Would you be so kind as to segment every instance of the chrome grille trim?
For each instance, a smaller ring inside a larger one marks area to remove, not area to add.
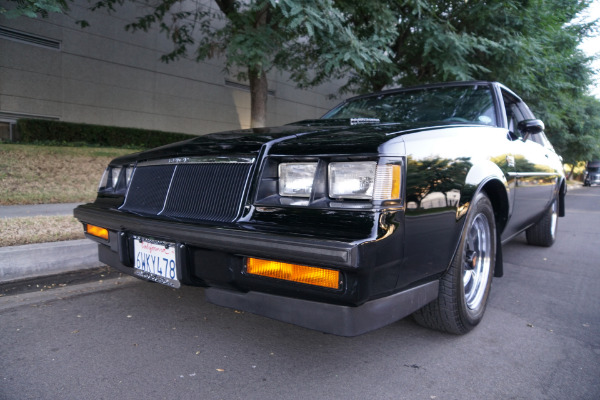
[[[217,156],[204,156],[200,157],[178,157],[166,159],[155,160],[140,162],[136,165],[139,167],[166,165],[193,164],[212,164],[229,163],[250,164],[254,163],[255,159],[256,158],[244,156],[229,157]]]

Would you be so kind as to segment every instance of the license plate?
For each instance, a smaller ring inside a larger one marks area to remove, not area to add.
[[[180,288],[180,283],[178,279],[178,269],[175,248],[175,244],[146,238],[137,236],[134,236],[134,260],[135,258],[134,271],[135,275],[140,277],[176,288]]]

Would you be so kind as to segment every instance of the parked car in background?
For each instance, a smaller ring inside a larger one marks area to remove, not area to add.
[[[556,237],[557,217],[563,215],[566,187],[561,161],[544,134],[544,126],[515,93],[496,82],[459,82],[400,89],[351,98],[326,114],[322,119],[301,121],[282,127],[241,130],[212,134],[113,160],[104,173],[95,202],[77,207],[73,213],[83,224],[86,236],[98,243],[100,261],[128,274],[174,287],[189,285],[204,287],[208,302],[335,334],[351,337],[383,326],[411,314],[424,326],[458,334],[467,333],[483,319],[493,276],[502,276],[502,243],[525,231],[529,244],[551,247]]]
[[[591,186],[595,184],[600,184],[600,159],[595,161],[588,161],[586,165],[586,169],[584,173],[584,186]]]

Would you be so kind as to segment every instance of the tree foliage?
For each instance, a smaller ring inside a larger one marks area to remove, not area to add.
[[[201,4],[180,0],[142,0],[146,10],[125,28],[131,31],[146,31],[157,27],[173,41],[173,49],[162,57],[162,61],[169,62],[184,57],[192,57],[199,60],[220,56],[224,58],[226,69],[250,84],[252,111],[252,126],[265,126],[267,91],[267,74],[272,68],[289,72],[292,80],[302,87],[316,85],[330,79],[342,78],[357,70],[366,75],[379,66],[390,62],[387,52],[387,45],[393,36],[395,19],[391,11],[385,9],[373,15],[367,23],[369,29],[356,30],[353,24],[347,24],[347,17],[333,0],[214,0],[219,9],[212,9]],[[131,0],[99,0],[93,5],[92,10],[105,9],[115,13],[118,7]]]
[[[9,9],[3,8],[0,4],[0,15],[4,15],[9,18],[14,18],[24,16],[31,18],[43,17],[43,18],[47,17],[50,13],[60,13],[68,10],[67,0],[7,0],[8,4],[12,3],[13,7]]]
[[[577,20],[577,16],[589,6],[588,0],[484,0],[480,1],[450,0],[409,0],[394,2],[383,0],[372,0],[368,7],[392,7],[392,12],[399,17],[395,39],[390,45],[393,64],[384,64],[374,73],[353,75],[343,90],[351,92],[367,92],[379,90],[387,86],[403,86],[444,81],[480,79],[503,82],[520,94],[538,116],[545,121],[548,135],[567,161],[589,158],[600,143],[600,131],[597,126],[598,99],[585,95],[593,74],[590,65],[590,59],[577,47],[585,37],[597,33],[598,21],[584,23]],[[345,5],[361,8],[367,7],[359,1],[345,1]]]
[[[248,80],[251,90],[253,127],[265,124],[267,93],[267,73],[273,69],[288,71],[295,82],[303,88],[332,79],[343,81],[342,92],[368,92],[390,87],[444,81],[479,79],[501,81],[519,93],[546,125],[546,132],[567,162],[586,159],[600,152],[599,101],[586,93],[593,73],[589,59],[577,48],[583,39],[598,32],[598,21],[583,23],[576,17],[589,6],[590,0],[272,0],[214,0],[217,8],[183,0],[93,0],[92,9],[116,12],[128,1],[143,6],[137,18],[125,28],[130,31],[147,31],[157,28],[170,38],[173,49],[161,58],[168,63],[184,56],[201,60],[214,57],[223,57],[227,69],[240,80]],[[66,0],[11,0],[22,15],[35,16],[66,8]],[[87,21],[78,21],[84,27]]]

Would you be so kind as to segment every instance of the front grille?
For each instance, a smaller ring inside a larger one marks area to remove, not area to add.
[[[172,178],[176,168],[175,164],[165,166],[153,166],[141,167],[136,170],[133,176],[125,203],[120,209],[138,213],[157,215],[163,210]]]
[[[144,215],[163,216],[180,220],[197,220],[219,222],[231,222],[237,217],[243,198],[244,190],[252,163],[195,163],[191,164],[138,166],[134,172],[125,202],[120,209],[126,211]]]

